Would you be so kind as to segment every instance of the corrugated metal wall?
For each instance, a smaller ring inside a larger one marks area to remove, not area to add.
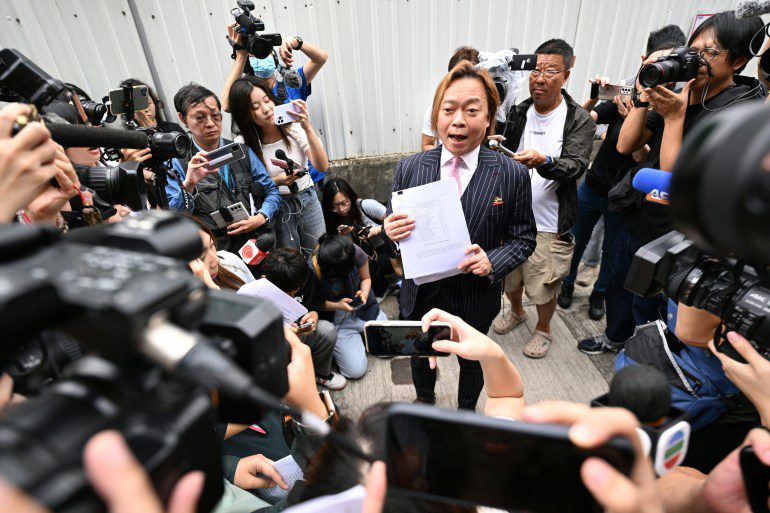
[[[314,82],[310,106],[311,116],[332,159],[416,151],[419,147],[422,117],[454,48],[466,43],[490,52],[513,46],[528,54],[545,39],[561,37],[574,45],[577,59],[567,90],[580,102],[589,94],[588,78],[600,72],[616,79],[635,73],[649,30],[674,22],[688,34],[697,12],[715,12],[735,7],[735,0],[274,0],[256,0],[256,14],[264,20],[268,31],[277,31],[286,36],[297,34],[328,51],[330,59]],[[197,81],[218,93],[232,63],[225,34],[235,0],[133,0],[139,19],[135,21],[129,0],[0,0],[0,46],[17,48],[53,75],[80,85],[94,97],[100,97],[130,75],[152,83],[150,60],[154,62],[164,97],[173,115],[172,96],[183,83]],[[143,48],[137,25],[143,26],[150,55]],[[754,74],[754,64],[746,72]]]

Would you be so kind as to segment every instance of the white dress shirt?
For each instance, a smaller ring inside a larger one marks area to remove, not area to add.
[[[464,193],[476,170],[478,162],[478,158],[481,146],[477,146],[475,149],[461,156],[461,161],[458,167],[458,171],[460,178],[462,192]],[[440,179],[453,179],[451,173],[453,154],[447,150],[445,146],[442,146],[441,159],[441,166]]]

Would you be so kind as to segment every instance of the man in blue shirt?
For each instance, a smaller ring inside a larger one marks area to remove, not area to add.
[[[277,100],[275,104],[283,104],[298,99],[306,101],[312,92],[311,83],[328,58],[327,52],[297,36],[285,38],[278,52],[287,67],[291,68],[293,61],[293,51],[301,51],[309,58],[309,62],[297,69],[300,79],[300,87],[291,87],[284,82],[277,80],[277,60],[272,54],[263,60],[249,55],[246,50],[236,50],[234,64],[230,74],[223,87],[221,98],[224,112],[229,112],[229,92],[234,81],[241,77],[245,66],[249,64],[254,72],[255,76],[265,79]],[[315,184],[322,184],[327,174],[317,170],[312,164],[308,162],[310,175]],[[236,24],[231,24],[228,28],[229,38],[236,46],[241,40],[241,35],[236,29]]]
[[[169,178],[166,188],[170,209],[191,212],[205,222],[217,236],[217,247],[222,250],[237,250],[246,240],[255,236],[254,232],[262,227],[279,211],[281,194],[262,163],[252,151],[244,146],[247,158],[213,170],[206,169],[208,152],[215,150],[221,146],[232,142],[221,137],[222,119],[219,100],[213,92],[197,84],[191,83],[182,87],[174,96],[174,104],[180,120],[188,129],[197,153],[189,158],[172,160],[173,173]],[[235,222],[224,228],[217,228],[210,214],[220,209],[241,202],[250,211],[250,190],[256,181],[264,187],[264,200],[255,214],[244,220]]]

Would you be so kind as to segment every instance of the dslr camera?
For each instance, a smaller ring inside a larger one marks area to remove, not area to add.
[[[698,68],[704,63],[695,49],[688,47],[678,47],[671,51],[669,55],[658,58],[656,61],[645,65],[641,68],[638,75],[640,84],[646,88],[651,88],[661,84],[681,82],[685,82],[696,77],[698,72]]]
[[[770,360],[770,276],[768,272],[770,248],[770,174],[765,170],[770,147],[770,112],[751,102],[715,114],[699,123],[685,139],[671,176],[669,213],[677,232],[671,232],[641,248],[635,255],[625,283],[626,288],[639,295],[648,296],[663,292],[675,301],[708,311],[723,320],[725,330],[735,331],[746,337],[759,353]],[[739,361],[743,361],[729,343],[720,343],[718,349]]]
[[[258,34],[265,30],[265,26],[261,19],[255,17],[252,12],[255,8],[254,3],[250,0],[237,0],[237,7],[232,9],[231,13],[240,28],[241,36],[241,41],[240,46],[254,56],[261,59],[268,57],[272,51],[272,47],[282,45],[282,39],[280,33],[266,33]]]

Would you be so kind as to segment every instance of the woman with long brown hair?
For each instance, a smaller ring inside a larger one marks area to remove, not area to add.
[[[237,292],[245,283],[255,280],[248,268],[237,255],[223,251],[217,252],[216,237],[208,226],[195,216],[187,215],[197,224],[204,248],[201,256],[190,264],[191,270],[211,288],[232,290]]]
[[[290,124],[276,124],[274,109],[276,100],[272,92],[264,81],[254,77],[245,77],[235,81],[230,89],[229,104],[233,120],[233,130],[240,133],[246,145],[250,147],[262,162],[277,185],[281,194],[281,211],[275,222],[278,247],[291,247],[302,251],[307,256],[311,253],[325,228],[322,210],[311,179],[307,172],[308,161],[311,160],[319,171],[328,170],[328,157],[309,119],[306,103],[300,99],[291,102],[295,122]],[[287,174],[284,160],[278,159],[276,153],[281,151],[300,168]]]

